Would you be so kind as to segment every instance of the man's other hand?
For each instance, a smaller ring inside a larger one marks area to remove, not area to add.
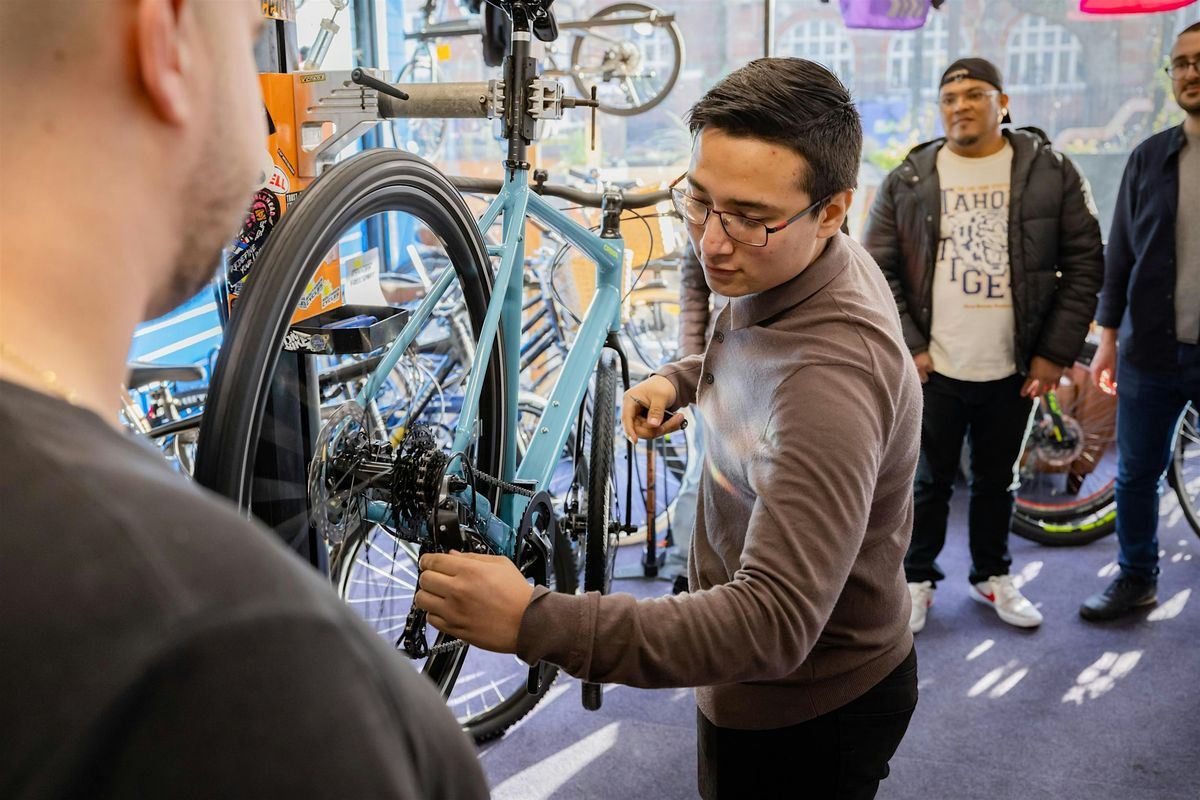
[[[627,437],[636,444],[641,439],[651,439],[671,433],[682,428],[685,423],[685,417],[681,414],[675,414],[664,421],[667,407],[676,401],[677,395],[674,385],[667,379],[661,376],[655,375],[629,389],[623,396],[622,423]]]
[[[927,350],[913,355],[913,360],[922,384],[926,383],[930,374],[934,371],[933,359]]]
[[[483,649],[504,653],[515,653],[522,618],[533,592],[533,587],[510,560],[504,557],[452,551],[440,554],[427,554],[421,558],[419,588],[414,598],[414,604],[428,612],[428,621],[437,629]]]
[[[1022,397],[1038,397],[1057,387],[1064,372],[1065,368],[1040,356],[1034,356],[1031,361],[1029,372],[1020,392]]]

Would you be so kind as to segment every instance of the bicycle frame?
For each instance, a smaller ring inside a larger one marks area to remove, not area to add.
[[[461,414],[454,434],[453,451],[464,452],[471,448],[478,423],[479,400],[495,337],[503,324],[510,428],[515,431],[519,388],[521,320],[526,217],[537,219],[571,243],[596,264],[596,291],[556,382],[534,436],[518,465],[515,440],[510,438],[504,455],[501,479],[535,487],[538,492],[547,489],[588,388],[590,378],[610,337],[620,330],[623,287],[624,243],[621,237],[595,234],[530,190],[527,169],[511,169],[502,189],[479,220],[480,231],[488,231],[499,218],[503,226],[503,243],[487,249],[501,260],[465,392]],[[383,357],[356,399],[363,405],[375,394],[444,296],[455,275],[449,269],[431,287],[403,331]],[[480,527],[498,553],[512,557],[516,546],[515,530],[529,502],[524,496],[506,494],[497,515],[488,508],[484,498],[475,498],[476,512],[488,523]],[[388,504],[374,501],[368,505],[367,519],[386,524],[392,517]]]

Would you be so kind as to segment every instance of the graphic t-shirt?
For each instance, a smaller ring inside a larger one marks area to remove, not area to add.
[[[964,381],[990,381],[1007,377],[1017,372],[1014,350],[1014,323],[1008,241],[1008,211],[1013,150],[1006,140],[1003,150],[980,159],[960,156],[943,146],[936,155],[941,192],[941,221],[934,276],[930,352],[935,372]]]

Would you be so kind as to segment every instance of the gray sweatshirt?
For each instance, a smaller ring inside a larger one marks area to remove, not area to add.
[[[580,678],[645,687],[694,686],[700,711],[718,727],[768,729],[804,722],[858,698],[892,671],[910,653],[909,600],[902,564],[913,524],[912,485],[919,445],[921,390],[889,287],[871,257],[845,234],[837,234],[816,261],[789,282],[759,294],[734,299],[720,313],[706,352],[669,365],[660,372],[677,386],[679,406],[698,403],[711,429],[689,562],[689,594],[638,601],[628,594],[563,595],[537,588],[522,620],[517,654],[529,663],[544,658]]]

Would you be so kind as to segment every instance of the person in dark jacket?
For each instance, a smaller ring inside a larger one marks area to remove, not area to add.
[[[1093,621],[1114,619],[1156,602],[1159,545],[1157,540],[1158,492],[1170,457],[1173,434],[1187,402],[1200,409],[1200,122],[1200,23],[1194,23],[1177,36],[1167,69],[1177,103],[1188,115],[1182,124],[1152,136],[1132,151],[1123,176],[1106,253],[1104,286],[1096,319],[1101,328],[1101,343],[1092,362],[1092,374],[1100,389],[1117,392],[1118,469],[1116,494],[1120,573],[1104,591],[1086,600],[1079,610],[1082,618]]]
[[[917,146],[883,182],[869,216],[864,243],[891,284],[907,343],[924,386],[922,449],[916,478],[914,531],[904,565],[913,602],[910,625],[915,633],[923,628],[937,582],[945,577],[935,560],[944,545],[950,500],[965,435],[970,446],[970,596],[993,607],[1005,623],[1036,628],[1043,618],[1008,576],[1011,563],[1007,542],[1019,459],[1028,430],[1034,398],[1053,388],[1080,350],[1093,315],[1103,275],[1101,235],[1086,183],[1069,159],[1052,149],[1045,133],[1035,128],[1001,129],[1010,118],[999,69],[982,58],[966,58],[951,64],[941,79],[939,102],[946,136]]]

